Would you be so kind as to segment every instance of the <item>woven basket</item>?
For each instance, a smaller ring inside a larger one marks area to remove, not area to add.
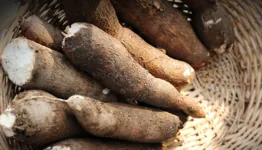
[[[237,39],[233,49],[229,52],[213,58],[212,63],[197,71],[196,78],[193,83],[181,92],[182,94],[189,95],[196,98],[207,113],[207,117],[203,119],[197,119],[189,118],[183,129],[179,131],[177,139],[171,140],[167,144],[169,149],[188,150],[186,149],[231,150],[246,150],[250,149],[255,150],[262,150],[262,110],[261,106],[262,98],[262,0],[221,0],[228,13],[234,19],[234,31]],[[20,32],[19,25],[22,19],[34,13],[54,25],[60,28],[64,28],[67,24],[67,22],[58,0],[35,0],[30,3],[18,3],[17,0],[6,0],[6,3],[1,3],[0,10],[1,13],[0,18],[0,55],[8,42],[13,38],[18,36]],[[2,112],[7,106],[14,96],[20,89],[12,84],[0,68],[0,100],[0,111]],[[23,150],[30,149],[34,150],[38,148],[24,145],[11,139],[6,139],[1,129],[0,132],[0,150],[16,149]]]

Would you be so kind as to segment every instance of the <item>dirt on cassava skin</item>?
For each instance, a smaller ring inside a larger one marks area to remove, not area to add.
[[[44,145],[59,141],[68,138],[77,137],[81,135],[85,132],[81,126],[77,122],[77,121],[71,112],[68,106],[65,102],[58,100],[56,98],[44,96],[34,96],[33,98],[29,98],[27,94],[26,96],[21,99],[18,98],[11,103],[12,113],[14,113],[16,117],[15,123],[12,129],[15,134],[14,137],[16,140],[24,142],[28,144],[37,145]]]
[[[202,42],[208,49],[209,50],[218,54],[224,53],[225,51],[230,49],[232,46],[235,40],[234,27],[233,22],[229,15],[228,14],[222,6],[217,0],[204,0],[200,2],[197,2],[193,0],[185,0],[184,2],[191,8],[193,13],[192,16],[192,24],[197,34],[197,35]]]
[[[67,57],[72,64],[91,75],[102,84],[115,92],[120,94],[127,99],[132,99],[146,103],[161,108],[180,109],[189,115],[196,117],[204,117],[205,114],[197,102],[192,98],[181,95],[172,84],[164,80],[154,77],[135,61],[122,44],[116,39],[95,26],[90,24],[85,24],[85,28],[82,28],[72,36],[66,37],[64,41],[63,49]]]
[[[36,15],[32,15],[29,20],[24,20],[24,21],[21,25],[21,34],[26,37],[26,38],[36,42],[42,45],[61,52],[62,51],[61,47],[62,45],[62,41],[64,37],[62,33],[62,31],[57,28],[56,28],[47,22],[42,20],[38,17]]]
[[[144,37],[154,45],[158,47],[164,48],[167,52],[167,54],[173,57],[187,62],[195,68],[201,67],[209,61],[210,57],[209,53],[199,40],[193,30],[190,24],[183,15],[179,11],[175,9],[165,0],[131,0],[133,1],[125,0],[111,0],[117,13],[121,19],[125,21],[137,29],[141,34]]]
[[[178,128],[181,124],[181,123],[178,117],[170,113],[161,110],[155,109],[151,109],[139,106],[135,106],[119,103],[103,103],[91,98],[76,95],[69,98],[67,102],[71,110],[76,117],[78,121],[85,130],[89,133],[96,136],[100,137],[104,137],[123,140],[134,142],[145,143],[160,143],[176,135]]]
[[[122,26],[119,21],[117,17],[116,13],[110,1],[111,0],[91,0],[87,1],[79,0],[74,1],[68,0],[64,0],[63,3],[64,9],[70,22],[85,22],[93,24],[117,39],[124,44],[126,48],[135,60],[142,66],[146,69],[154,76],[158,78],[164,79],[172,84],[178,89],[180,89],[192,82],[195,76],[194,69],[190,65],[185,62],[173,59],[169,57],[158,49],[152,46],[145,41],[138,35],[129,29]],[[186,75],[185,72],[190,72]]]
[[[44,149],[45,150],[58,150],[58,148],[72,150],[117,150],[162,150],[161,145],[159,144],[148,144],[134,143],[122,141],[106,139],[91,137],[87,137],[89,138],[73,139],[68,139],[54,144]]]
[[[27,40],[30,47],[34,52],[35,61],[34,68],[32,74],[32,78],[27,81],[28,82],[21,86],[25,89],[35,89],[44,90],[60,98],[67,98],[75,94],[78,94],[98,99],[102,101],[117,101],[117,97],[111,92],[107,94],[102,94],[105,87],[101,86],[98,82],[86,74],[74,68],[68,61],[63,54],[59,53],[41,45],[29,40]]]

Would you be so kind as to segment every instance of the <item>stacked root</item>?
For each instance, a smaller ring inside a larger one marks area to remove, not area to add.
[[[71,1],[67,0],[62,2],[67,16],[72,25],[67,28],[64,33],[36,16],[31,16],[22,23],[22,36],[12,40],[6,47],[1,57],[2,65],[4,70],[12,82],[26,90],[16,96],[4,113],[0,117],[0,122],[6,135],[28,144],[46,146],[46,150],[54,150],[58,148],[81,149],[142,149],[161,149],[161,143],[175,136],[182,123],[177,110],[183,111],[187,115],[200,118],[205,117],[205,113],[194,99],[180,94],[179,90],[193,81],[195,75],[193,68],[201,67],[208,62],[210,55],[194,33],[193,29],[180,12],[175,10],[165,1],[143,1],[93,0],[87,2],[82,0]],[[140,31],[141,37],[132,30],[122,26],[118,20],[117,13],[121,18]],[[137,105],[126,104],[131,101],[139,102]],[[210,45],[211,49],[216,49]],[[167,55],[162,51],[166,51]]]

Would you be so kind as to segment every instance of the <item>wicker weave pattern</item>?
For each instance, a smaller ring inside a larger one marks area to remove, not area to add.
[[[232,51],[226,54],[213,58],[213,62],[208,66],[197,72],[197,77],[192,86],[188,87],[184,93],[198,98],[199,101],[207,113],[207,117],[204,119],[190,119],[185,126],[179,133],[179,139],[175,142],[181,142],[183,144],[173,149],[208,149],[213,150],[217,149],[221,150],[228,149],[262,149],[262,111],[261,107],[262,97],[262,84],[261,80],[262,66],[262,42],[262,12],[261,1],[252,2],[247,0],[246,1],[240,0],[231,1],[229,0],[223,0],[223,3],[227,11],[232,17],[234,20],[234,29],[237,40]]]
[[[203,119],[197,119],[189,118],[183,129],[179,131],[178,138],[172,141],[173,144],[168,147],[171,149],[176,149],[181,150],[194,149],[226,150],[241,149],[245,150],[249,149],[256,150],[262,149],[262,110],[261,106],[262,100],[262,83],[261,79],[262,69],[262,0],[256,0],[250,1],[248,0],[221,0],[229,15],[231,15],[234,21],[234,28],[237,39],[233,49],[229,52],[220,56],[214,57],[212,63],[197,72],[196,80],[192,84],[182,91],[183,94],[195,97],[200,103],[207,113],[207,117]],[[64,14],[56,0],[44,0],[40,1],[34,1],[29,7],[24,17],[28,16],[33,12],[40,16],[51,23],[59,27],[65,27],[67,24]],[[3,73],[2,69],[0,69],[0,79],[2,83],[0,86],[0,112],[4,110],[18,89],[14,87]],[[0,130],[0,149],[7,150],[10,144],[9,149],[35,149],[20,144],[12,140],[6,140]],[[5,36],[1,35],[0,40],[8,42],[12,37],[16,37],[19,33],[19,20],[14,20],[13,24],[9,26],[10,31]],[[19,14],[22,14],[27,6],[20,7]],[[0,51],[5,46],[0,42]]]

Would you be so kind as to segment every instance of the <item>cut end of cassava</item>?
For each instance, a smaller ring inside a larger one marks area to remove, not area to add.
[[[66,38],[74,36],[75,34],[76,33],[83,28],[87,28],[86,27],[85,23],[75,23],[70,26],[67,26],[65,30],[66,34],[65,33],[65,37],[62,42],[62,49],[65,45],[65,40]]]
[[[7,136],[5,137],[13,137],[15,134],[12,129],[15,123],[16,119],[16,117],[14,113],[11,113],[13,112],[9,109],[11,108],[7,108],[7,109],[4,113],[0,115],[0,125],[2,126],[4,134]]]
[[[54,146],[52,147],[48,147],[43,150],[71,150],[71,148],[66,146]]]
[[[183,76],[186,77],[190,77],[194,71],[194,69],[193,68],[189,68],[187,69],[183,72]]]
[[[193,68],[189,65],[185,65],[185,69],[186,68],[183,73],[184,78],[187,79],[187,83],[189,84],[194,80],[195,76],[195,72]]]
[[[72,24],[72,25],[67,27],[65,30],[66,34],[67,33],[66,37],[68,37],[72,36],[80,30],[80,29],[85,28],[86,28],[86,27],[85,23],[76,23]]]
[[[19,86],[21,86],[27,83],[32,77],[32,71],[34,67],[35,59],[35,50],[30,47],[28,43],[28,40],[24,38],[16,38],[11,41],[5,48],[2,55],[2,64],[3,68],[8,75],[9,79],[15,84]]]

